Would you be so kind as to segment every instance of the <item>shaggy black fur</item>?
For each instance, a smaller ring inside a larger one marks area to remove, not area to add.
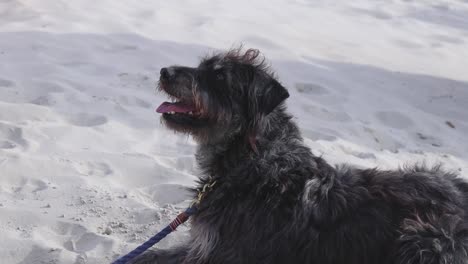
[[[468,183],[438,167],[427,169],[420,167],[390,171],[374,169],[360,169],[347,166],[333,167],[321,158],[314,156],[303,140],[297,127],[286,112],[283,102],[289,95],[286,89],[278,82],[254,49],[244,53],[239,49],[204,59],[197,68],[173,67],[161,69],[160,88],[179,102],[159,109],[167,126],[177,131],[190,133],[199,144],[196,158],[201,169],[200,186],[210,181],[210,176],[216,180],[216,185],[201,202],[198,214],[192,217],[191,239],[179,248],[168,251],[151,251],[140,258],[134,263],[247,264],[267,263],[271,264],[296,263],[319,264],[449,264],[468,264]]]

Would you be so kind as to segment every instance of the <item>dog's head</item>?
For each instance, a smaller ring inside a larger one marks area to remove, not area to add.
[[[203,59],[198,67],[194,68],[174,66],[166,68],[162,68],[160,72],[159,89],[168,94],[173,102],[165,102],[158,107],[157,112],[162,114],[162,119],[168,127],[180,132],[190,133],[199,143],[216,143],[237,136],[244,136],[251,141],[262,128],[262,120],[276,109],[280,109],[282,103],[289,95],[286,89],[278,82],[260,57],[258,50],[248,50],[244,53],[237,49]]]

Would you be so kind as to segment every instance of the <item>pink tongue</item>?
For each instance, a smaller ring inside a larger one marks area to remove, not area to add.
[[[195,111],[194,107],[180,102],[175,103],[163,102],[156,110],[156,112],[161,113],[173,112],[180,113],[185,113],[193,111]]]

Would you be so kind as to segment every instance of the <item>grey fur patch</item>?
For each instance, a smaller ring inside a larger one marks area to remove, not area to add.
[[[303,202],[305,206],[309,207],[310,206],[315,206],[317,202],[317,193],[319,190],[321,186],[320,180],[317,178],[312,178],[311,180],[307,181],[305,185],[304,190],[302,197],[302,202]]]
[[[218,232],[211,227],[204,224],[196,225],[196,228],[191,228],[191,235],[192,239],[191,243],[191,247],[188,254],[189,257],[198,259],[198,263],[208,258],[209,255],[215,247],[218,241]]]
[[[174,67],[170,67],[166,68],[169,74],[169,75],[173,76],[175,74],[175,70]]]

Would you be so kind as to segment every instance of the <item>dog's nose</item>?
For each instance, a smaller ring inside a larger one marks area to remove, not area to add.
[[[167,81],[168,80],[172,77],[171,71],[166,68],[162,68],[160,71],[160,79],[163,80]]]

